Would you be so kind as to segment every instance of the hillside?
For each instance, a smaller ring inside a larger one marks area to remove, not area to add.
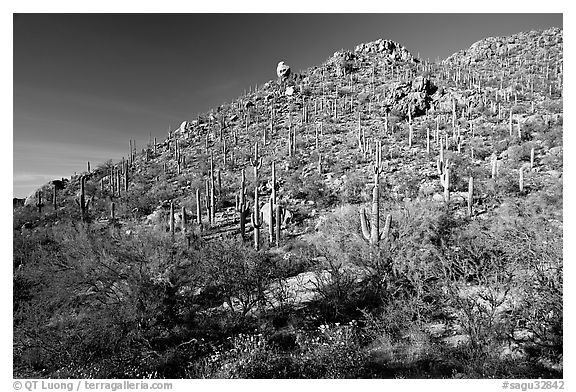
[[[436,64],[420,61],[399,43],[382,39],[335,53],[320,65],[265,84],[194,119],[187,119],[163,140],[136,147],[130,140],[127,157],[101,164],[69,179],[47,184],[14,210],[14,377],[171,378],[220,377],[265,378],[391,377],[562,378],[562,295],[563,65],[562,30],[551,29],[484,39]],[[282,223],[269,225],[271,211]]]

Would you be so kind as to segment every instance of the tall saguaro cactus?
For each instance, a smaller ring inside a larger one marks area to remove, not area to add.
[[[39,214],[43,213],[42,212],[42,208],[44,207],[44,203],[42,201],[42,190],[39,190],[37,193],[37,201],[36,206],[38,209]]]
[[[269,242],[270,246],[273,243],[274,239],[274,229],[275,225],[274,220],[274,208],[275,204],[273,201],[273,197],[271,194],[269,204],[269,210],[267,211],[269,218],[268,233],[269,231]],[[280,224],[277,220],[276,225]]]
[[[129,174],[128,165],[126,162],[126,165],[124,169],[124,180],[125,192],[128,192],[129,186]]]
[[[196,190],[196,220],[197,224],[201,227],[202,221],[201,202],[200,195],[200,190],[198,187]]]
[[[448,167],[446,167],[444,171],[440,176],[440,182],[444,189],[444,199],[447,204],[450,200],[450,193],[449,189],[450,185],[450,171]]]
[[[276,204],[277,198],[277,193],[276,195],[277,190],[276,171],[276,167],[275,162],[274,160],[271,164],[272,185],[272,192],[271,194],[273,203]]]
[[[468,217],[472,217],[473,213],[473,200],[474,182],[473,177],[470,177],[469,180],[468,196],[467,201],[467,209]]]
[[[387,226],[384,231],[380,232],[380,226],[379,222],[380,216],[379,189],[379,179],[382,172],[381,151],[381,141],[378,141],[377,150],[375,156],[375,161],[372,167],[374,174],[374,184],[372,194],[372,208],[370,221],[366,216],[365,210],[362,210],[360,214],[362,233],[365,239],[369,242],[371,246],[378,246],[381,239],[387,236],[391,219],[390,215],[386,218]]]
[[[262,223],[262,214],[259,210],[258,188],[259,182],[258,175],[258,171],[262,165],[262,157],[258,153],[258,142],[256,142],[254,149],[254,157],[250,158],[250,162],[254,169],[254,209],[252,215],[252,224],[254,231],[254,244],[255,250],[259,251],[260,234],[260,230]]]
[[[206,190],[205,197],[205,203],[206,213],[209,225],[212,225],[213,222],[212,217],[210,202],[210,190],[211,192],[210,185],[210,181],[206,179],[205,186]]]
[[[92,199],[90,199],[86,200],[85,191],[85,181],[86,177],[82,175],[81,180],[81,190],[79,199],[74,200],[76,201],[76,202],[79,206],[81,210],[81,215],[82,221],[86,221],[87,215],[87,210]]]
[[[215,222],[215,183],[214,162],[213,153],[211,153],[210,162],[210,204],[211,222]]]
[[[52,201],[54,210],[58,209],[57,208],[57,187],[55,183],[53,186],[53,199]]]
[[[260,248],[260,229],[262,225],[262,212],[259,211],[258,198],[258,188],[256,184],[254,194],[254,207],[251,218],[252,225],[254,234],[253,233],[254,243],[254,247],[257,252]]]
[[[243,167],[241,174],[241,186],[240,190],[239,195],[236,196],[236,210],[240,215],[240,232],[242,240],[244,240],[245,236],[246,217],[247,217],[249,212],[249,208],[248,203],[246,199],[246,187],[245,172]]]
[[[172,202],[170,203],[169,222],[169,227],[170,233],[173,237],[175,231],[174,212],[174,203]]]
[[[275,218],[276,226],[275,224],[276,230],[275,229],[276,242],[276,246],[280,248],[281,230],[281,208],[279,204],[275,204]]]

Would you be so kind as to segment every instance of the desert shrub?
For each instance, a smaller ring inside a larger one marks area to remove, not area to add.
[[[321,319],[332,321],[342,321],[352,317],[358,303],[356,278],[351,271],[343,267],[343,262],[328,255],[326,267],[318,269],[314,283],[314,290],[319,297],[317,305]]]
[[[546,111],[552,113],[562,113],[563,111],[563,104],[562,100],[547,100],[541,104],[541,108]]]
[[[326,253],[333,250],[334,254],[329,253],[329,255],[343,257],[349,254],[354,255],[356,250],[359,250],[358,246],[360,239],[360,225],[359,210],[356,206],[344,205],[336,208],[334,212],[327,215],[327,216],[319,226],[318,229],[320,236],[315,239],[314,243],[321,252]]]
[[[513,162],[519,162],[530,158],[530,147],[527,143],[520,145],[511,145],[507,150],[507,155],[509,160]]]
[[[421,178],[419,173],[415,172],[404,171],[395,173],[393,181],[394,181],[398,196],[399,199],[406,198],[416,198],[418,195],[420,187],[420,182]],[[389,197],[388,192],[382,192],[383,197]]]
[[[483,160],[487,157],[491,155],[492,151],[489,147],[485,145],[483,138],[479,137],[474,137],[470,142],[470,147],[473,148],[474,154],[474,158],[476,159]]]
[[[163,350],[161,335],[177,340],[183,338],[187,334],[174,336],[172,330],[176,324],[190,318],[190,297],[178,291],[184,286],[195,285],[197,274],[189,255],[178,248],[168,236],[141,232],[136,235],[126,235],[119,231],[112,237],[104,231],[81,224],[61,224],[46,233],[46,238],[40,242],[33,238],[26,239],[28,247],[35,242],[37,251],[27,257],[27,262],[17,275],[16,302],[14,317],[18,351],[15,358],[17,372],[33,371],[52,377],[144,377],[148,368],[141,356],[149,350]],[[175,259],[180,261],[177,274]],[[32,287],[26,282],[35,282]]]
[[[298,172],[287,178],[284,188],[291,194],[293,198],[309,200],[315,201],[319,207],[323,208],[332,205],[336,199],[336,198],[328,188],[320,175],[315,172],[305,176]]]
[[[543,146],[547,148],[557,147],[563,145],[563,132],[562,127],[554,127],[547,130],[537,133],[536,139],[541,141]]]
[[[118,215],[131,216],[138,218],[151,214],[161,201],[174,199],[177,196],[176,189],[170,184],[163,182],[159,182],[152,185],[144,183],[137,183],[130,187],[129,191],[124,193],[120,202],[116,202]]]
[[[362,202],[364,198],[366,183],[365,179],[359,175],[355,172],[348,174],[338,193],[338,196],[341,203],[346,204],[357,204]]]
[[[560,156],[556,155],[548,154],[541,159],[541,163],[547,167],[551,170],[562,170],[563,166],[563,160],[561,154]]]
[[[301,240],[295,240],[295,241],[288,243],[285,248],[286,252],[282,258],[276,262],[276,266],[277,270],[275,272],[276,277],[286,277],[293,276],[306,271],[310,270],[310,268],[314,266],[315,260],[319,255],[319,251],[315,245]]]
[[[223,240],[203,249],[201,270],[218,290],[231,310],[240,312],[244,316],[257,306],[263,304],[263,292],[273,275],[273,265],[265,254],[256,252],[250,247],[237,240]]]

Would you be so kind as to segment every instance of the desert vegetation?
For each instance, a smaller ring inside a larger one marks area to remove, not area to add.
[[[13,249],[14,378],[561,378],[563,374],[563,187],[562,30],[552,29],[485,39],[437,64],[418,60],[396,42],[380,40],[336,53],[322,64],[304,71],[278,73],[278,79],[250,89],[246,94],[168,132],[167,139],[138,146],[130,139],[126,157],[90,167],[66,181],[46,184],[13,212]]]

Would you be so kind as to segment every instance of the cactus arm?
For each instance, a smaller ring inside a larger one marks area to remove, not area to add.
[[[365,210],[363,208],[360,213],[360,214],[362,233],[365,239],[369,241],[370,239],[370,225],[366,216]]]

